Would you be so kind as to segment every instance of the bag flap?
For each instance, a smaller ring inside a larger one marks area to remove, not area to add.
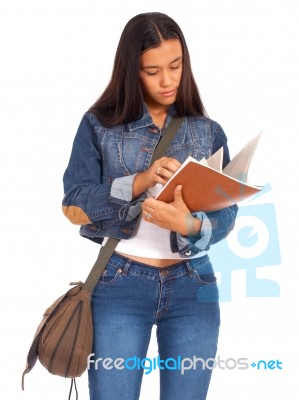
[[[38,356],[38,345],[40,337],[48,322],[52,317],[58,310],[60,305],[67,299],[76,295],[82,290],[82,285],[79,285],[72,288],[67,292],[63,295],[58,298],[50,307],[48,307],[44,313],[43,318],[38,327],[36,331],[31,345],[28,353],[26,363],[26,367],[22,375],[22,390],[24,390],[24,382],[25,374],[29,373],[32,369],[36,363]],[[86,297],[84,293],[80,293],[80,297],[88,299],[88,294]],[[85,292],[84,290],[81,292]]]

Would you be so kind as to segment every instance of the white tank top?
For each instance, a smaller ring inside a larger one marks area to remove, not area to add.
[[[174,253],[171,251],[170,242],[170,231],[166,229],[158,227],[157,225],[150,223],[141,218],[140,217],[135,235],[129,239],[121,239],[117,245],[116,250],[119,252],[134,256],[158,259],[182,259],[178,252]],[[161,190],[162,186],[161,184],[156,184],[155,187],[151,188],[147,191],[147,197],[154,197]],[[207,251],[203,251],[196,254],[193,258],[204,256]],[[109,238],[105,238],[103,244],[104,245]]]

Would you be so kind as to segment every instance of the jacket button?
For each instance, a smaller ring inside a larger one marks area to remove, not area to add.
[[[148,128],[148,131],[152,133],[158,133],[160,132],[156,129],[158,128]]]
[[[129,228],[125,228],[121,229],[122,232],[126,234],[128,234],[132,233],[132,230]]]

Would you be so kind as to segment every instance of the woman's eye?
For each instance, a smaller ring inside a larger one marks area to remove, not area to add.
[[[147,72],[147,75],[152,76],[156,75],[158,72],[158,71],[154,72]]]
[[[180,65],[176,65],[178,66],[172,66],[171,69],[174,70],[181,68],[180,67]]]

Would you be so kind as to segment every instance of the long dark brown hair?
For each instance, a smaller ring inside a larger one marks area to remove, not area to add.
[[[186,42],[183,34],[177,23],[167,15],[156,12],[144,13],[137,15],[128,21],[121,35],[115,57],[112,75],[110,82],[105,90],[98,100],[92,105],[89,111],[93,112],[104,126],[109,127],[134,121],[142,117],[143,111],[143,96],[139,80],[140,56],[144,51],[159,46],[163,40],[178,38],[181,43],[183,51],[183,64],[182,75],[175,103],[178,116],[205,116],[206,114],[191,68],[190,57]]]

